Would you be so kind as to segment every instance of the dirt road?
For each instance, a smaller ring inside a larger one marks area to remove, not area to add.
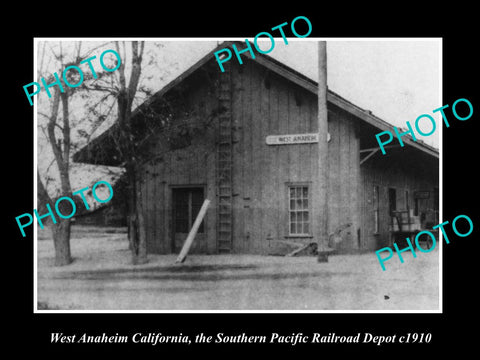
[[[244,255],[190,255],[184,264],[174,265],[176,255],[150,255],[148,264],[137,266],[130,265],[130,254],[127,248],[126,234],[87,234],[83,233],[72,238],[72,251],[75,261],[67,267],[53,268],[53,245],[51,240],[38,241],[38,302],[49,309],[86,310],[310,310],[439,310],[439,253],[437,249],[429,253],[419,253],[416,259],[404,253],[405,263],[401,264],[396,257],[385,263],[387,270],[382,271],[374,252],[360,255],[343,255],[331,256],[328,263],[317,263],[315,257],[283,257]]]

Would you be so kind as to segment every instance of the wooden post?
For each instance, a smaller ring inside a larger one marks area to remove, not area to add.
[[[327,118],[328,114],[327,107],[327,66],[326,41],[319,41],[318,44],[318,129],[319,136],[318,149],[318,161],[317,165],[318,173],[317,177],[314,202],[316,202],[315,222],[319,224],[316,227],[316,233],[318,245],[318,262],[328,261],[328,233],[327,229],[328,225],[328,203],[327,199],[328,187],[328,144],[327,140],[328,132],[328,123]]]
[[[211,202],[206,198],[200,210],[190,231],[186,239],[181,251],[176,260],[176,263],[180,263],[184,262],[186,257],[195,237],[199,227],[205,215],[207,210],[210,203]]]

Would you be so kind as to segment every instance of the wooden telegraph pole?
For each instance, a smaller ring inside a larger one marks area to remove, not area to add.
[[[327,138],[328,134],[327,107],[327,66],[326,41],[318,41],[318,131],[319,135],[318,152],[318,161],[317,190],[316,199],[318,203],[316,217],[316,222],[318,222],[317,235],[318,262],[324,262],[328,261],[328,232],[327,228],[328,224],[327,218],[328,212],[328,145]]]

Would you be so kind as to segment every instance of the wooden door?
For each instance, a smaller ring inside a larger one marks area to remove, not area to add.
[[[204,201],[204,189],[201,187],[184,187],[180,188],[172,188],[173,227],[172,248],[172,253],[179,253]],[[203,221],[199,228],[193,245],[192,246],[192,252],[198,252],[203,249],[205,241],[204,227],[204,223]]]

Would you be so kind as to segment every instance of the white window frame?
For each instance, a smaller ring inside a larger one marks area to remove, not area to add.
[[[304,182],[287,183],[287,226],[288,228],[287,233],[289,237],[312,237],[312,227],[311,204],[312,203],[311,196],[311,184]],[[292,200],[291,195],[291,189],[293,188],[297,189],[301,187],[300,198],[294,197]],[[305,187],[307,190],[307,197],[305,198],[303,196],[303,190]],[[302,231],[300,232],[297,231],[297,226],[301,224]],[[296,209],[298,199],[300,202],[301,208]],[[305,223],[308,224],[308,232],[304,231],[305,227],[304,226]],[[295,232],[292,232],[292,223],[295,223]],[[303,218],[305,211],[307,214],[307,219],[306,222]],[[291,217],[294,212],[296,214],[296,218],[294,221]],[[302,214],[302,219],[298,222],[298,214]],[[291,205],[293,199],[295,209]],[[305,199],[308,202],[305,206]]]

